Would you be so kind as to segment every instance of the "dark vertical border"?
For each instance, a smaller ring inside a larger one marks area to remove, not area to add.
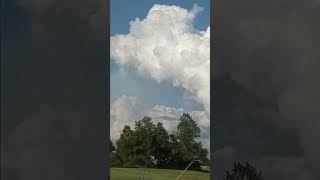
[[[0,178],[2,179],[4,171],[2,165],[4,165],[2,157],[3,155],[3,148],[2,146],[4,138],[5,133],[3,131],[4,129],[2,128],[3,120],[2,122],[3,116],[2,107],[2,98],[3,94],[2,89],[2,65],[3,47],[4,31],[4,7],[3,9],[4,0],[1,0],[0,5],[0,43]]]
[[[110,180],[110,147],[109,149],[110,143],[110,119],[111,121],[110,114],[110,0],[105,0],[105,18],[104,25],[105,29],[106,47],[106,56],[107,54],[106,60],[107,76],[108,76],[106,84],[107,93],[106,100],[106,127],[107,131],[106,138],[106,146],[107,144],[106,151],[106,175],[108,180]]]
[[[214,126],[213,101],[214,101],[213,94],[213,88],[214,76],[213,78],[214,72],[213,74],[214,66],[214,54],[215,49],[214,36],[214,11],[215,13],[214,6],[215,1],[214,0],[210,0],[210,160],[211,162],[210,179],[214,179],[214,175],[213,177],[214,171],[214,157],[213,153],[214,149]]]
[[[16,4],[16,1],[2,0],[1,5],[1,86],[1,169],[1,179],[15,179],[17,175],[20,179],[45,179],[44,175],[49,177],[53,176],[60,180],[69,179],[107,179],[109,163],[109,105],[110,101],[109,84],[109,26],[108,17],[109,1],[99,0],[99,3],[104,3],[99,7],[94,7],[98,14],[98,29],[96,37],[87,25],[88,19],[81,19],[78,14],[69,13],[64,11],[74,8],[74,12],[83,15],[71,1],[59,4],[65,9],[61,15],[52,15],[50,10],[44,25],[48,26],[40,36],[32,30],[26,30],[29,22],[16,22],[12,22],[21,18],[25,10]],[[11,50],[15,47],[15,54],[23,54],[25,59],[32,60],[32,66],[19,65],[19,56],[13,56]],[[43,110],[46,115],[48,106],[51,111],[45,116],[40,115],[41,119],[47,119],[34,123],[31,119],[35,113]],[[35,48],[25,47],[33,50],[27,53],[22,51],[22,46],[14,46],[17,42],[23,44],[28,42]],[[28,158],[32,155],[32,163],[26,163],[16,168],[11,162],[20,163],[21,159]],[[84,114],[82,121],[73,128],[70,122]],[[44,165],[42,160],[57,160],[57,165],[51,166]],[[26,177],[19,174],[23,167],[37,170],[28,172]],[[65,66],[55,77],[48,73],[53,69]],[[65,80],[61,74],[67,72],[72,75]],[[33,148],[40,151],[25,151],[24,147]],[[78,27],[86,27],[80,31],[72,32]],[[26,104],[24,109],[20,108],[16,104]],[[26,12],[26,19],[31,22],[33,17],[29,17]],[[12,29],[8,24],[20,25]],[[100,18],[102,8],[104,12],[104,18]],[[19,118],[15,118],[12,112],[19,114]],[[28,101],[34,97],[41,100]],[[91,52],[85,53],[86,48],[90,48]],[[23,78],[15,78],[15,73]],[[41,178],[35,174],[42,173]],[[87,11],[84,17],[90,16]],[[44,74],[33,74],[38,71]],[[107,39],[92,39],[98,37]],[[38,110],[38,107],[44,107],[44,109]],[[18,70],[13,69],[17,64]],[[23,81],[28,83],[27,88]],[[55,57],[60,61],[54,61]],[[28,89],[25,93],[23,88]],[[17,12],[19,18],[15,17]],[[13,34],[17,36],[12,38]],[[40,51],[36,50],[41,47]]]

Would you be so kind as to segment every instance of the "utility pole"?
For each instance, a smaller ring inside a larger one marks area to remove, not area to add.
[[[187,167],[183,170],[181,174],[176,177],[175,179],[179,179],[185,172],[193,163],[197,158],[198,158],[199,154],[196,154],[193,158],[192,160]]]
[[[184,174],[184,173],[192,164],[194,161],[193,159],[188,166],[184,169],[180,175],[175,178],[178,179]]]

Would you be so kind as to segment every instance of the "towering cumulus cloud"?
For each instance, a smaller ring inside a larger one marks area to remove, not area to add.
[[[149,11],[145,19],[141,20],[138,18],[130,22],[130,29],[128,34],[124,35],[116,35],[111,38],[111,58],[115,60],[122,68],[131,68],[135,69],[141,74],[155,80],[160,83],[164,81],[170,82],[175,87],[179,87],[184,89],[187,98],[195,101],[201,104],[209,115],[210,103],[210,28],[209,26],[206,31],[199,31],[193,27],[193,20],[202,8],[196,5],[189,11],[178,6],[157,5],[156,3]]]

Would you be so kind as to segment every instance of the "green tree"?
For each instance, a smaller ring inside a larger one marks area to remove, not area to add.
[[[208,154],[207,150],[203,148],[201,142],[197,142],[196,139],[200,137],[201,130],[197,124],[188,113],[184,113],[180,118],[179,121],[180,121],[177,127],[177,138],[179,141],[181,145],[179,147],[180,151],[179,156],[179,163],[178,163],[180,167],[184,167],[188,164],[193,160],[196,159],[190,168],[190,169],[197,170],[201,170],[200,165],[204,164],[208,164],[209,159],[208,161],[207,154]]]
[[[170,152],[169,135],[167,131],[163,126],[162,123],[157,123],[157,124],[153,138],[153,149],[154,151],[152,153],[154,156],[157,162],[156,166],[159,167],[168,167],[168,166],[170,162]]]
[[[120,166],[120,160],[117,153],[115,152],[116,150],[116,148],[110,138],[110,148],[109,146],[110,150],[110,154],[111,166]]]
[[[181,150],[180,144],[177,139],[177,138],[174,134],[170,134],[169,137],[169,147],[170,151],[169,160],[170,164],[169,168],[173,168],[177,169],[179,166],[180,160],[181,162],[180,153],[180,148]]]
[[[130,126],[125,126],[124,129],[123,129],[119,139],[117,142],[117,146],[116,155],[119,159],[120,163],[120,165],[126,167],[130,167],[135,165],[135,161],[134,156],[135,155],[133,150],[134,146],[134,132],[135,131],[131,130]]]
[[[155,135],[155,131],[156,127],[154,123],[152,122],[150,117],[144,117],[143,119],[135,122],[134,143],[135,143],[133,148],[136,158],[136,163],[141,166],[144,166],[145,162],[150,165],[154,163],[152,158],[154,150],[155,152],[155,148],[153,145],[153,138]]]
[[[197,159],[202,162],[200,163],[203,165],[207,165],[211,164],[209,163],[210,161],[207,156],[208,154],[208,150],[204,148],[203,147],[201,142],[196,142],[198,143],[194,143],[192,149],[193,149],[192,151],[197,155]]]
[[[188,113],[183,113],[179,120],[180,121],[177,127],[177,137],[181,142],[181,143],[187,147],[187,149],[191,149],[191,146],[195,143],[195,139],[200,137],[200,133],[201,131],[197,124]]]
[[[164,128],[162,123],[158,123],[155,125],[150,117],[145,117],[137,122],[136,120],[133,131],[129,126],[125,126],[122,131],[120,137],[117,141],[117,146],[116,151],[111,154],[112,166],[131,167],[142,167],[147,163],[148,167],[168,168],[183,169],[197,156],[199,161],[194,161],[194,163],[189,169],[200,170],[200,165],[208,164],[207,154],[207,150],[203,148],[201,142],[196,142],[196,138],[200,137],[200,129],[196,123],[189,114],[183,114],[178,125],[178,130],[177,134],[168,134],[167,130]],[[110,144],[110,148],[112,148],[112,144]]]
[[[256,169],[257,168],[255,168],[247,162],[244,164],[243,164],[239,162],[235,162],[234,165],[234,166],[231,172],[227,171],[226,170],[226,175],[224,179],[225,180],[263,180],[263,178],[261,172],[258,173]]]

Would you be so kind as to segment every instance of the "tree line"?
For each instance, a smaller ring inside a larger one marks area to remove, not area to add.
[[[155,124],[150,117],[147,116],[140,120],[135,122],[133,129],[129,125],[124,126],[119,138],[116,142],[116,146],[114,146],[110,140],[111,162],[111,167],[142,167],[146,166],[155,168],[178,169],[184,169],[192,160],[193,162],[189,169],[197,170],[201,170],[201,166],[210,166],[210,160],[207,158],[208,150],[204,148],[198,139],[200,136],[201,130],[197,124],[188,113],[183,113],[181,117],[179,118],[176,133],[169,134],[167,130],[164,128],[163,124],[159,122]]]

